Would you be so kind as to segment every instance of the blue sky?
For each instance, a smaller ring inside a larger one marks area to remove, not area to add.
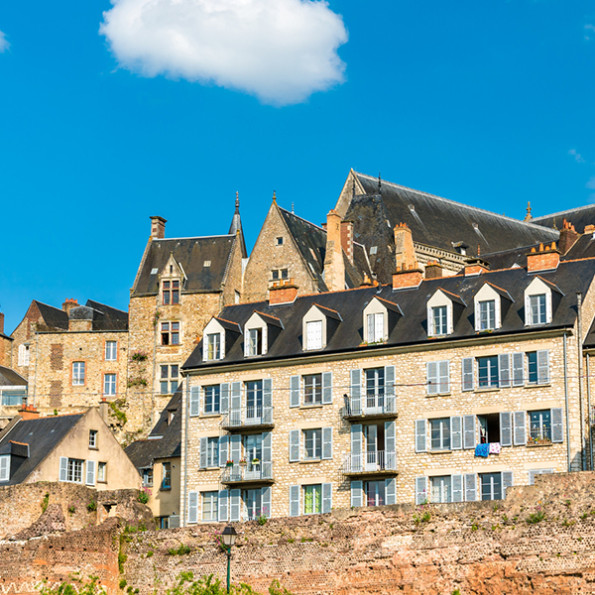
[[[11,333],[33,298],[58,306],[67,297],[96,300],[126,309],[131,285],[149,233],[149,215],[168,218],[167,237],[227,233],[237,189],[249,247],[253,244],[275,189],[280,204],[317,223],[334,204],[350,167],[385,179],[520,218],[529,199],[535,216],[595,202],[595,0],[512,0],[468,1],[332,0],[327,6],[294,0],[182,0],[174,11],[170,0],[154,0],[152,14],[143,13],[147,0],[62,0],[25,0],[0,3],[0,184],[4,260],[0,266],[0,310],[6,314],[6,332]]]

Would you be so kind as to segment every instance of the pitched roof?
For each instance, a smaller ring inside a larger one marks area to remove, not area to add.
[[[182,267],[187,278],[182,288],[182,293],[220,292],[236,236],[230,235],[172,239],[153,239],[143,262],[133,289],[132,297],[155,295],[159,292],[159,276],[166,264],[171,254]]]
[[[573,224],[577,231],[582,232],[586,225],[595,224],[595,205],[591,204],[584,206],[575,208],[539,217],[532,218],[531,223],[555,229],[562,229],[564,220],[566,220]]]
[[[26,382],[28,381],[15,371],[9,368],[0,365],[0,386],[21,386],[26,387],[28,383]]]
[[[54,307],[35,300],[32,303],[36,305],[41,315],[46,326],[50,329],[68,329],[68,316],[66,312],[59,308]]]
[[[84,414],[56,416],[27,420],[19,420],[12,428],[8,428],[0,439],[0,454],[7,454],[12,452],[11,441],[29,445],[29,455],[12,474],[11,479],[7,482],[3,482],[2,485],[13,485],[21,483],[26,479],[64,437],[70,432],[83,416]]]
[[[236,193],[236,197],[235,210],[230,227],[228,233],[230,235],[235,235],[239,233],[242,251],[242,256],[246,258],[247,253],[244,236],[239,207],[239,195],[240,194]]]
[[[339,292],[332,292],[299,297],[291,304],[281,304],[270,306],[267,302],[235,305],[224,308],[221,315],[243,326],[254,310],[273,313],[283,321],[284,328],[264,356],[258,358],[258,362],[293,357],[316,357],[321,353],[345,352],[362,349],[362,314],[366,305],[376,296],[398,304],[403,313],[391,332],[387,345],[406,345],[462,339],[478,336],[473,325],[475,295],[487,281],[508,293],[513,301],[503,312],[502,327],[492,332],[491,336],[513,333],[520,334],[535,331],[535,327],[526,326],[524,322],[524,290],[536,276],[521,268],[488,272],[474,277],[459,275],[425,280],[415,289],[394,291],[391,286],[368,287]],[[559,328],[573,325],[576,317],[575,307],[577,290],[585,294],[595,275],[595,259],[561,262],[557,270],[539,273],[540,277],[556,285],[564,294],[555,310],[552,322],[538,328]],[[452,333],[443,339],[427,339],[427,300],[439,288],[458,297],[463,307]],[[324,349],[309,352],[302,349],[302,318],[314,304],[337,310],[342,318]],[[220,362],[203,362],[201,344],[197,346],[183,367],[187,369],[206,367],[216,367],[245,360],[242,341],[236,341]]]

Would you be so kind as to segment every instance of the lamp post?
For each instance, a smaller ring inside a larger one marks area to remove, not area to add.
[[[231,587],[230,574],[231,548],[235,543],[237,534],[232,525],[226,526],[221,535],[223,544],[226,548],[227,560],[227,593],[230,593],[230,585]]]

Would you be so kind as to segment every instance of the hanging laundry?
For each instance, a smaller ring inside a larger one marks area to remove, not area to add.
[[[487,458],[489,454],[489,443],[484,443],[476,445],[475,452],[475,456],[478,457],[482,457]]]
[[[500,454],[501,449],[501,445],[498,441],[493,443],[489,443],[489,454]]]

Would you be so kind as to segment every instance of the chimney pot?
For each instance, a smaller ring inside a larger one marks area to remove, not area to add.
[[[39,413],[37,409],[32,405],[28,405],[24,404],[18,412],[22,420],[28,420],[35,419],[39,418]]]
[[[442,266],[436,261],[431,261],[426,264],[425,271],[425,278],[427,279],[442,278],[443,274]]]
[[[298,291],[298,287],[294,283],[292,278],[287,281],[280,281],[271,285],[269,289],[269,305],[289,303],[295,301]]]
[[[167,220],[160,216],[151,216],[151,239],[163,239],[165,234],[165,225]]]
[[[556,243],[552,241],[552,244],[544,247],[541,243],[539,252],[536,252],[533,248],[527,255],[527,272],[532,273],[532,272],[552,270],[556,269],[560,261],[560,252],[556,247]]]

